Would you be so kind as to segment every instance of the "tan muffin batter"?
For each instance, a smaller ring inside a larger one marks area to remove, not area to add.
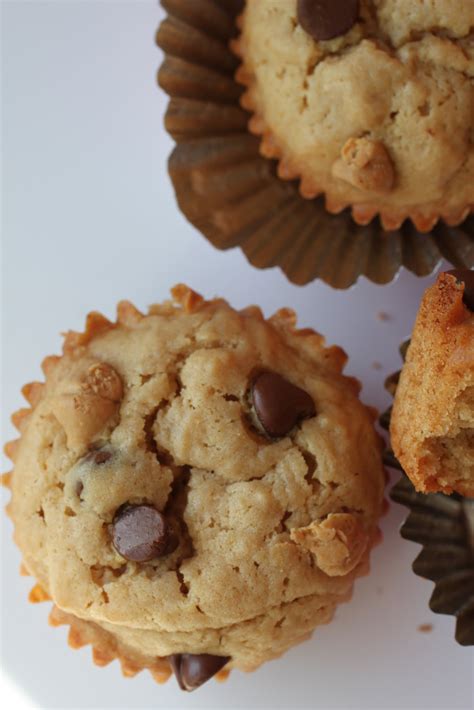
[[[317,40],[302,27],[298,0],[247,0],[241,23],[242,34],[233,46],[244,62],[236,77],[248,87],[241,104],[254,113],[249,129],[262,136],[262,154],[279,159],[279,175],[285,179],[301,178],[300,191],[308,199],[325,192],[328,211],[337,212],[351,204],[355,220],[365,224],[380,212],[386,229],[398,227],[405,217],[411,217],[420,230],[429,230],[441,215],[451,225],[462,221],[474,204],[474,34],[474,0],[347,0],[347,5],[355,6],[355,21],[348,30],[328,40]],[[342,2],[300,0],[317,31],[314,5],[336,13]]]
[[[367,571],[369,550],[376,539],[383,492],[381,445],[373,427],[373,414],[358,401],[359,383],[340,374],[347,358],[339,347],[325,348],[323,338],[310,330],[296,331],[294,313],[285,308],[266,322],[257,306],[236,313],[223,299],[206,302],[184,286],[173,289],[174,302],[153,306],[145,317],[128,303],[119,304],[117,324],[92,313],[84,334],[68,333],[63,357],[45,359],[46,383],[29,385],[23,391],[34,408],[14,415],[22,438],[7,449],[15,464],[10,512],[27,570],[40,582],[32,597],[51,596],[57,608],[52,622],[72,624],[71,644],[93,643],[99,664],[120,656],[129,675],[146,666],[161,680],[169,674],[168,655],[175,671],[185,654],[206,654],[223,659],[221,666],[250,670],[307,637],[316,625],[329,622],[338,603],[349,599],[354,578]]]
[[[391,421],[391,437],[394,453],[417,489],[423,492],[457,492],[468,497],[474,495],[474,272],[457,271],[458,280],[452,273],[441,274],[435,284],[427,290],[420,307],[407,356],[397,388]]]

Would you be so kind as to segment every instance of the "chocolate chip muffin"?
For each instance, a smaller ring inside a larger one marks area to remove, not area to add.
[[[422,301],[396,392],[390,427],[392,445],[395,455],[418,491],[451,493],[455,491],[466,496],[474,497],[474,271],[454,270],[440,275],[436,283],[427,290]]]
[[[447,0],[273,0],[246,0],[244,12],[240,19],[241,35],[232,46],[243,61],[236,78],[247,87],[241,104],[253,114],[248,128],[261,138],[261,154],[279,160],[278,173],[282,179],[300,179],[300,193],[309,199],[325,193],[327,210],[336,213],[351,205],[354,220],[365,225],[378,213],[386,230],[398,228],[405,218],[411,218],[420,231],[429,231],[441,216],[450,225],[462,222],[474,205],[473,87],[474,67],[474,3]]]
[[[85,333],[67,333],[62,357],[48,357],[43,363],[46,382],[27,385],[23,391],[31,406],[13,417],[22,437],[6,447],[15,469],[5,480],[13,492],[9,508],[26,571],[37,579],[31,600],[53,599],[52,624],[69,623],[71,645],[93,644],[95,661],[103,665],[118,657],[127,676],[147,667],[160,682],[174,672],[181,689],[192,690],[213,676],[233,668],[251,670],[309,636],[314,627],[329,622],[338,603],[349,600],[354,579],[367,571],[369,552],[376,538],[384,485],[380,442],[373,426],[373,413],[358,401],[359,383],[341,374],[346,358],[338,347],[325,348],[323,337],[309,330],[295,330],[295,313],[285,308],[266,321],[257,306],[236,312],[223,300],[205,301],[184,285],[172,290],[174,301],[151,307],[145,316],[128,303],[120,303],[114,324],[95,312],[89,315]]]

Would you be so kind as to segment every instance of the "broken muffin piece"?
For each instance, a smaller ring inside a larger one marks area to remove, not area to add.
[[[458,493],[474,497],[474,272],[468,270],[456,270],[440,274],[435,284],[426,291],[419,310],[407,355],[397,388],[391,421],[391,439],[394,453],[418,491],[428,492]]]

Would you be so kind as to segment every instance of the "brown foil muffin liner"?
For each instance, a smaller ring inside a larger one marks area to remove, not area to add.
[[[323,198],[308,200],[300,196],[297,181],[288,182],[278,178],[276,161],[262,157],[259,152],[260,139],[246,129],[252,115],[241,108],[239,100],[244,90],[233,78],[240,63],[228,46],[237,33],[235,20],[243,5],[243,0],[160,0],[168,14],[158,30],[157,42],[166,55],[158,75],[159,84],[170,97],[165,119],[165,127],[177,143],[169,159],[169,171],[179,206],[189,221],[218,249],[227,249],[239,246],[253,266],[260,268],[279,266],[292,283],[303,285],[319,277],[334,288],[349,288],[362,274],[375,283],[384,284],[392,280],[402,265],[420,277],[430,274],[443,258],[459,268],[474,266],[474,214],[456,228],[440,223],[429,233],[419,233],[409,220],[398,230],[385,232],[377,219],[366,226],[359,226],[353,221],[349,209],[335,216],[326,212]]]
[[[156,657],[153,663],[134,651],[130,653],[112,634],[90,620],[84,620],[57,607],[49,594],[39,582],[35,581],[28,598],[31,603],[53,602],[49,620],[51,626],[69,626],[68,645],[75,650],[91,644],[93,662],[99,666],[105,666],[115,660],[119,661],[123,676],[132,677],[147,669],[158,683],[165,683],[173,673],[171,664],[167,657]],[[133,326],[145,317],[130,301],[120,301],[117,306],[117,320],[113,322],[97,311],[87,314],[84,332],[69,331],[64,334],[63,354],[69,354],[87,344],[96,336],[120,325]],[[15,464],[19,444],[29,418],[41,398],[45,382],[31,382],[22,387],[22,393],[29,406],[19,410],[12,415],[11,420],[20,435],[16,440],[10,441],[4,447],[5,454]],[[190,313],[199,308],[204,298],[181,283],[171,289],[172,299],[169,303],[170,309],[180,307]],[[310,328],[296,329],[296,313],[288,308],[281,308],[270,318],[303,337],[312,338],[320,345],[322,337]],[[374,532],[366,551],[357,567],[357,579],[370,573],[370,551],[382,542],[382,531],[377,527]],[[41,367],[46,380],[58,365],[62,356],[52,355],[42,360]],[[327,349],[342,373],[347,357],[343,350],[336,345]],[[14,467],[11,471],[0,475],[0,483],[9,490],[12,486]],[[263,319],[263,314],[258,306],[249,306],[239,312]],[[225,681],[232,670],[225,667],[212,677],[217,681]],[[345,376],[348,385],[358,393],[362,387],[354,377]],[[33,576],[24,562],[19,568],[21,576]],[[352,587],[339,603],[346,603],[351,600],[353,593]],[[367,406],[374,424],[378,415],[377,410]],[[388,501],[384,498],[381,516],[385,515],[388,509]],[[10,502],[5,507],[7,515],[12,519]],[[302,641],[312,636],[309,632]],[[331,617],[323,623],[330,623]],[[385,470],[386,483],[388,476]]]
[[[385,456],[386,465],[401,471],[403,475],[389,494],[392,500],[409,508],[410,512],[400,531],[402,537],[422,545],[422,550],[412,564],[413,571],[419,576],[433,581],[435,586],[429,602],[430,609],[435,613],[453,615],[456,619],[455,639],[459,644],[467,646],[474,645],[474,500],[457,494],[447,495],[440,493],[423,494],[417,492],[392,451],[388,450]],[[386,389],[394,396],[400,372],[396,372],[386,380]],[[380,424],[389,431],[391,408],[380,419]],[[401,346],[401,353],[404,360],[409,341]]]

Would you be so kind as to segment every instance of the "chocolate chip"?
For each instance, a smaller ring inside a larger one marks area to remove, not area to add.
[[[113,543],[116,549],[125,559],[138,562],[145,562],[167,554],[168,538],[168,526],[163,515],[151,505],[127,505],[122,507],[116,512],[112,526],[112,533]]]
[[[194,654],[185,653],[169,655],[168,659],[181,689],[189,692],[195,690],[206,682],[222,669],[229,661],[230,657],[217,656],[208,654]]]
[[[455,269],[447,272],[449,274],[455,277],[458,282],[464,283],[463,301],[467,308],[473,312],[474,312],[474,271],[466,269]]]
[[[265,432],[272,437],[282,437],[289,433],[301,419],[312,417],[316,415],[316,409],[313,400],[307,392],[294,385],[280,375],[272,372],[263,372],[257,376],[253,382],[251,390],[253,405],[258,419]]]
[[[297,13],[299,23],[306,32],[317,41],[329,40],[342,35],[349,31],[353,26],[357,19],[359,11],[359,0],[298,0]]]

